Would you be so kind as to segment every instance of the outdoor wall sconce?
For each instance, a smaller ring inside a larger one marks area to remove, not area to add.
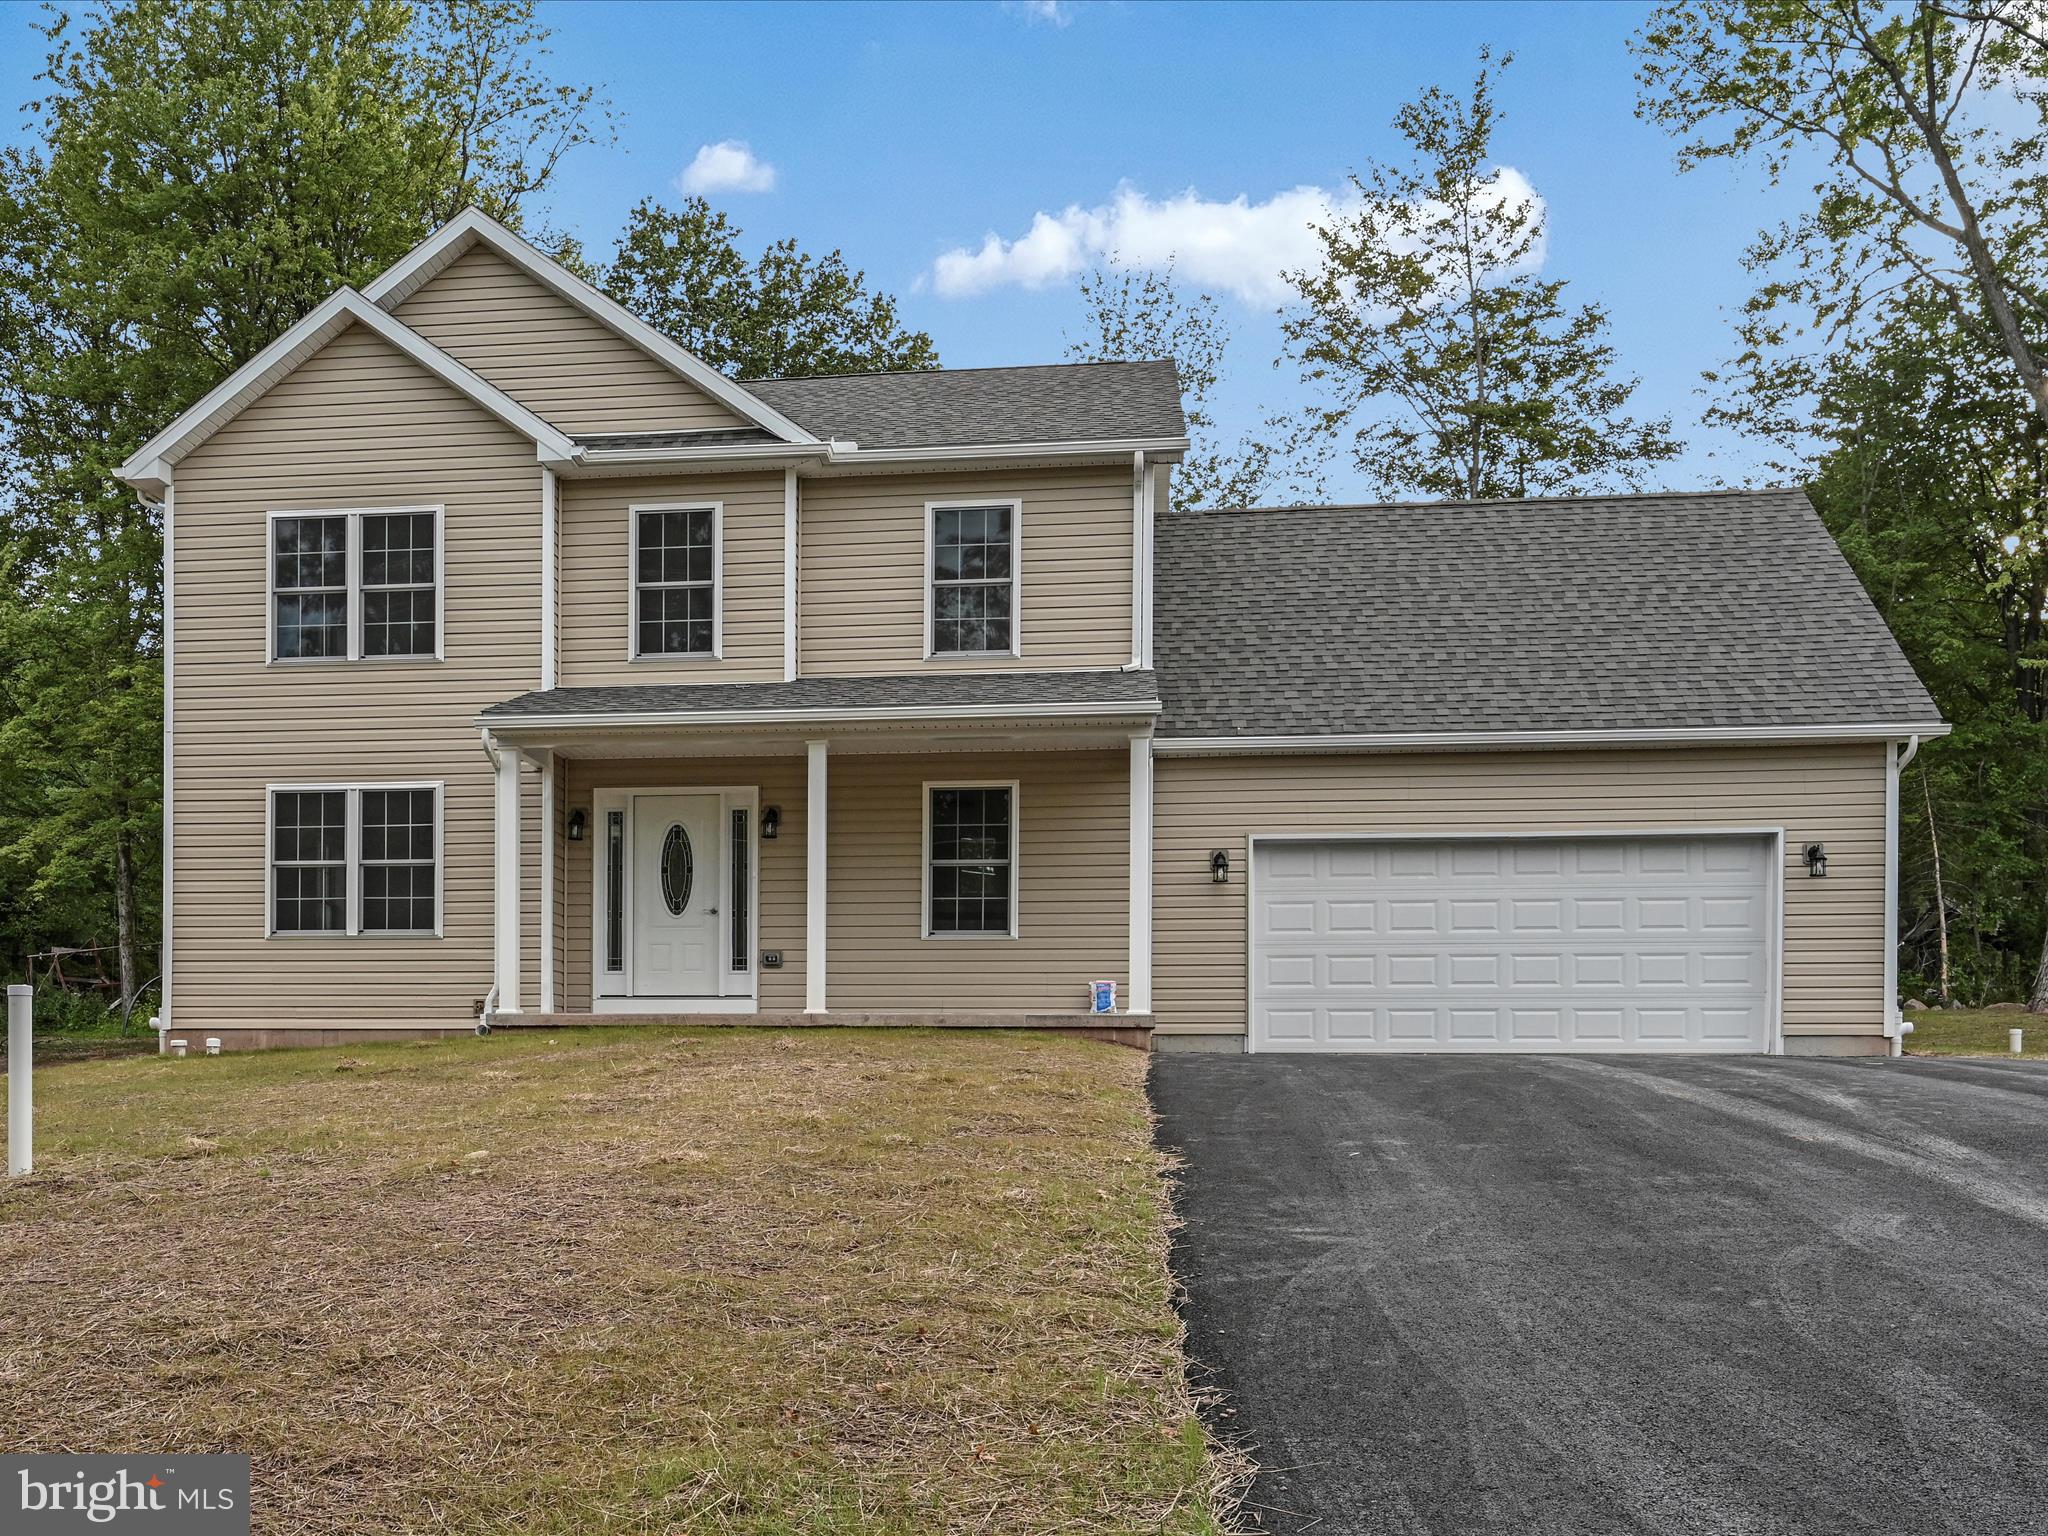
[[[1220,885],[1228,883],[1229,871],[1229,857],[1226,851],[1220,849],[1212,852],[1209,865],[1213,882]]]
[[[1826,877],[1827,861],[1826,849],[1823,843],[1816,842],[1804,845],[1802,856],[1811,878],[1822,878]]]
[[[587,814],[582,808],[575,808],[568,813],[566,824],[566,836],[570,842],[580,842],[584,840],[587,826]]]
[[[761,821],[761,835],[764,840],[774,840],[779,836],[780,814],[778,806],[770,805],[763,810]]]

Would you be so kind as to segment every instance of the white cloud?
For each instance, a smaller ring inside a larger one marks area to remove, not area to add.
[[[764,192],[774,189],[777,175],[774,165],[757,158],[745,142],[730,139],[701,146],[690,163],[676,179],[677,189],[690,194],[721,192]]]
[[[929,277],[934,290],[947,297],[970,297],[1003,286],[1038,288],[1068,281],[1093,265],[1112,264],[1157,270],[1172,264],[1179,275],[1194,284],[1226,292],[1254,306],[1275,303],[1291,295],[1283,272],[1315,265],[1321,253],[1316,231],[1333,213],[1356,207],[1357,193],[1301,185],[1254,204],[1244,194],[1227,201],[1205,199],[1191,189],[1171,198],[1152,199],[1126,182],[1107,203],[1089,207],[1072,204],[1059,213],[1037,212],[1026,232],[1011,241],[989,232],[978,248],[959,247],[940,254]],[[1502,201],[1528,199],[1539,218],[1544,204],[1521,172],[1505,166],[1495,176]]]
[[[1074,17],[1074,8],[1069,0],[1005,0],[1004,9],[1029,21],[1064,28],[1071,24]]]

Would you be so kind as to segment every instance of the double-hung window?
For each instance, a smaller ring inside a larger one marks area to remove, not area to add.
[[[927,653],[932,656],[1020,655],[1018,627],[1020,504],[1014,501],[928,505],[928,540]]]
[[[274,514],[270,520],[270,660],[434,659],[440,655],[441,515],[434,507],[389,510]]]
[[[438,784],[369,784],[359,785],[273,786],[269,792],[269,932],[275,935],[433,935],[439,932],[441,788]]]
[[[719,655],[721,643],[721,507],[717,504],[635,508],[631,509],[633,606],[631,657],[635,659]]]
[[[1017,784],[926,785],[925,937],[1015,937],[1017,932],[1016,879],[1018,843]]]

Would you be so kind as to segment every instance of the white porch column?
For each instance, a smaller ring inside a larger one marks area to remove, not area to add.
[[[556,824],[558,762],[555,752],[550,749],[544,756],[541,768],[540,795],[541,845],[540,894],[542,945],[540,960],[540,1010],[545,1013],[555,1012],[555,967],[558,924],[555,902]]]
[[[520,759],[517,752],[492,742],[496,775],[495,816],[495,979],[498,991],[497,1012],[512,1014],[521,1013],[521,934]]]
[[[1152,741],[1149,734],[1133,734],[1130,738],[1129,889],[1129,972],[1127,1012],[1149,1014],[1152,1010],[1152,868],[1153,774]]]
[[[807,741],[806,979],[806,1013],[827,1013],[827,742],[823,740]]]

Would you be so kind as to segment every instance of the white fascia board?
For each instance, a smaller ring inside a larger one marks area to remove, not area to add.
[[[698,447],[586,448],[581,461],[585,466],[692,464],[723,461],[766,462],[771,465],[799,463],[824,457],[827,449],[821,444],[777,443],[710,445]]]
[[[1160,755],[1383,752],[1442,750],[1509,750],[1527,748],[1606,748],[1610,747],[1817,743],[1904,740],[1911,736],[1931,737],[1949,734],[1948,724],[1859,724],[1765,727],[1713,727],[1648,730],[1631,729],[1518,732],[1456,732],[1326,735],[1322,736],[1158,737],[1153,748]]]
[[[1149,719],[1163,708],[1158,702],[1105,702],[982,705],[883,706],[853,709],[799,709],[719,710],[478,717],[476,724],[487,733],[687,726],[813,725],[826,726],[872,722],[938,722],[1029,719]]]
[[[811,443],[817,440],[808,432],[632,314],[621,305],[530,245],[521,237],[473,207],[461,213],[372,282],[365,291],[368,298],[387,309],[394,309],[478,241],[549,289],[744,418],[790,443]]]
[[[353,322],[364,326],[534,443],[541,463],[572,463],[579,453],[574,441],[354,290],[339,289],[130,456],[117,471],[118,477],[146,495],[159,495],[171,481],[176,462],[233,419]]]
[[[1153,458],[1185,453],[1189,445],[1187,437],[1047,441],[989,444],[961,444],[863,449],[856,444],[837,442],[830,444],[826,463],[837,465],[916,463],[968,459],[1029,458],[1051,456],[1097,456],[1127,458],[1140,451]]]

